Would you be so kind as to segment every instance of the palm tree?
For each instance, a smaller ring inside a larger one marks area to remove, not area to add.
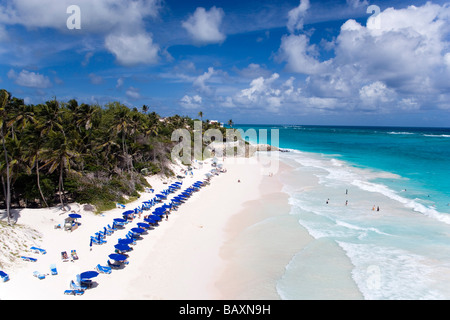
[[[229,121],[228,119],[228,124],[231,128],[232,127],[234,123],[233,122],[231,118]]]
[[[25,105],[23,99],[12,98],[10,102],[10,111],[9,109],[10,120],[6,125],[11,128],[11,134],[14,139],[16,129],[23,130],[29,124],[35,122],[34,114],[31,106]]]
[[[127,167],[129,171],[130,169],[128,154],[128,148],[126,142],[126,138],[127,134],[131,132],[133,126],[130,117],[130,110],[125,106],[120,105],[118,110],[115,110],[114,113],[115,118],[114,120],[113,127],[110,129],[117,134],[121,133],[122,148],[124,160],[126,161]]]
[[[39,128],[41,131],[41,136],[48,134],[56,128],[65,135],[64,129],[62,123],[61,111],[59,104],[56,100],[52,100],[54,101],[49,101],[44,104],[39,106],[41,110],[38,110],[38,115],[41,120],[39,123]]]
[[[198,115],[201,119],[202,122],[203,120],[202,121],[203,116],[203,112],[201,110],[198,114]]]
[[[93,124],[94,118],[97,114],[99,110],[95,107],[84,103],[80,105],[80,106],[76,108],[75,113],[77,129],[81,131],[82,127],[84,130],[88,131],[92,128]]]
[[[37,186],[41,197],[45,206],[48,207],[48,204],[42,191],[40,183],[40,162],[42,154],[43,149],[42,148],[42,140],[40,137],[40,133],[36,131],[36,127],[34,127],[35,134],[30,134],[25,137],[28,148],[23,155],[24,161],[28,163],[27,169],[28,173],[32,173],[31,172],[34,167],[36,171],[37,182]]]
[[[6,144],[6,137],[8,134],[8,128],[7,124],[8,117],[7,106],[10,99],[10,94],[6,90],[2,89],[0,92],[0,134],[2,142],[4,157],[4,162],[1,166],[2,172],[1,177],[4,193],[6,209],[8,225],[11,225],[11,214],[10,210],[11,200],[11,165]],[[4,177],[3,172],[5,172],[6,176],[6,182]]]
[[[50,148],[44,151],[44,157],[46,161],[43,166],[44,167],[49,166],[48,172],[51,174],[57,169],[59,169],[59,173],[58,188],[61,206],[62,210],[65,211],[65,205],[63,200],[64,188],[63,178],[65,171],[70,172],[71,168],[71,160],[78,157],[80,155],[71,149],[67,138],[59,132],[50,132],[50,138],[51,144]]]

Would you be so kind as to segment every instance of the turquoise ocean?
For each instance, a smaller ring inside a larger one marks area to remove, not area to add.
[[[350,282],[356,287],[362,299],[450,299],[450,128],[364,127],[334,126],[267,125],[234,125],[245,132],[249,129],[267,132],[267,141],[249,138],[250,142],[276,144],[286,152],[280,152],[280,160],[293,168],[287,177],[280,176],[284,191],[289,195],[290,214],[314,239],[314,251],[305,249],[295,254],[283,272],[283,276],[276,280],[277,291],[281,299],[333,299],[347,298],[344,293]],[[347,259],[351,266],[348,270],[340,268],[339,261],[332,258],[334,250]],[[305,188],[303,178],[305,173],[313,177],[318,182]],[[271,141],[272,131],[278,134],[278,141]]]

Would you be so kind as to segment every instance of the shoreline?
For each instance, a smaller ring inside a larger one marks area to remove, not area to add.
[[[295,193],[301,193],[320,186],[317,177],[307,171],[300,174],[295,168],[280,159],[280,168],[276,175],[263,177],[260,187],[260,198],[245,202],[243,210],[230,218],[226,227],[227,233],[227,240],[220,250],[224,261],[223,271],[217,284],[222,294],[220,299],[255,300],[291,300],[283,291],[286,285],[290,286],[294,284],[303,291],[294,299],[307,300],[315,299],[324,300],[345,299],[358,300],[363,298],[351,275],[354,266],[342,248],[334,242],[315,239],[299,221],[299,214],[292,212],[291,195],[285,188],[287,182],[291,181],[294,176],[297,180]],[[300,260],[302,266],[301,279],[295,279],[286,271],[296,267]],[[318,265],[331,264],[337,266],[332,273],[317,268]],[[318,290],[314,285],[322,287]]]
[[[292,168],[285,164],[281,164],[278,172],[272,176],[264,176],[259,187],[259,198],[252,200],[246,201],[242,210],[231,217],[226,225],[227,239],[220,251],[224,262],[223,270],[216,285],[220,291],[222,299],[263,300],[277,300],[281,299],[276,287],[276,282],[282,277],[285,267],[296,253],[309,243],[312,239],[305,229],[301,227],[290,213],[291,208],[288,202],[289,197],[287,193],[283,192],[280,178],[281,174],[288,174]],[[294,232],[286,234],[283,228],[287,225],[294,225]],[[282,246],[281,243],[291,243],[291,246]]]

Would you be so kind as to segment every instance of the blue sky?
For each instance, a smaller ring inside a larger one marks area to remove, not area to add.
[[[64,102],[74,98],[80,102],[104,104],[117,100],[131,107],[141,108],[145,104],[163,116],[177,114],[195,117],[201,110],[207,119],[240,123],[430,126],[450,126],[450,5],[442,1],[387,1],[352,0],[342,1],[286,0],[280,1],[190,0],[0,0],[0,86],[29,103],[37,104],[55,98]],[[66,11],[71,5],[76,5],[80,12]],[[69,28],[72,22],[79,22],[79,28]]]

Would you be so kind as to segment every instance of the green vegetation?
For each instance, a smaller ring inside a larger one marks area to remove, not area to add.
[[[6,208],[9,217],[10,207],[44,207],[59,204],[64,208],[69,201],[94,204],[99,211],[113,207],[114,202],[124,202],[131,198],[135,199],[148,184],[144,176],[160,173],[167,175],[174,175],[167,166],[170,161],[170,153],[175,143],[170,139],[174,129],[186,128],[192,133],[194,126],[194,120],[188,117],[176,115],[162,119],[156,112],[149,112],[149,107],[145,105],[140,109],[128,107],[117,102],[110,103],[102,107],[98,105],[80,104],[74,99],[64,103],[54,100],[39,105],[26,105],[22,99],[13,97],[5,90],[0,90],[0,141],[1,145],[0,172],[3,192],[0,196],[0,208]],[[225,129],[205,121],[202,129],[219,128],[225,133]]]

